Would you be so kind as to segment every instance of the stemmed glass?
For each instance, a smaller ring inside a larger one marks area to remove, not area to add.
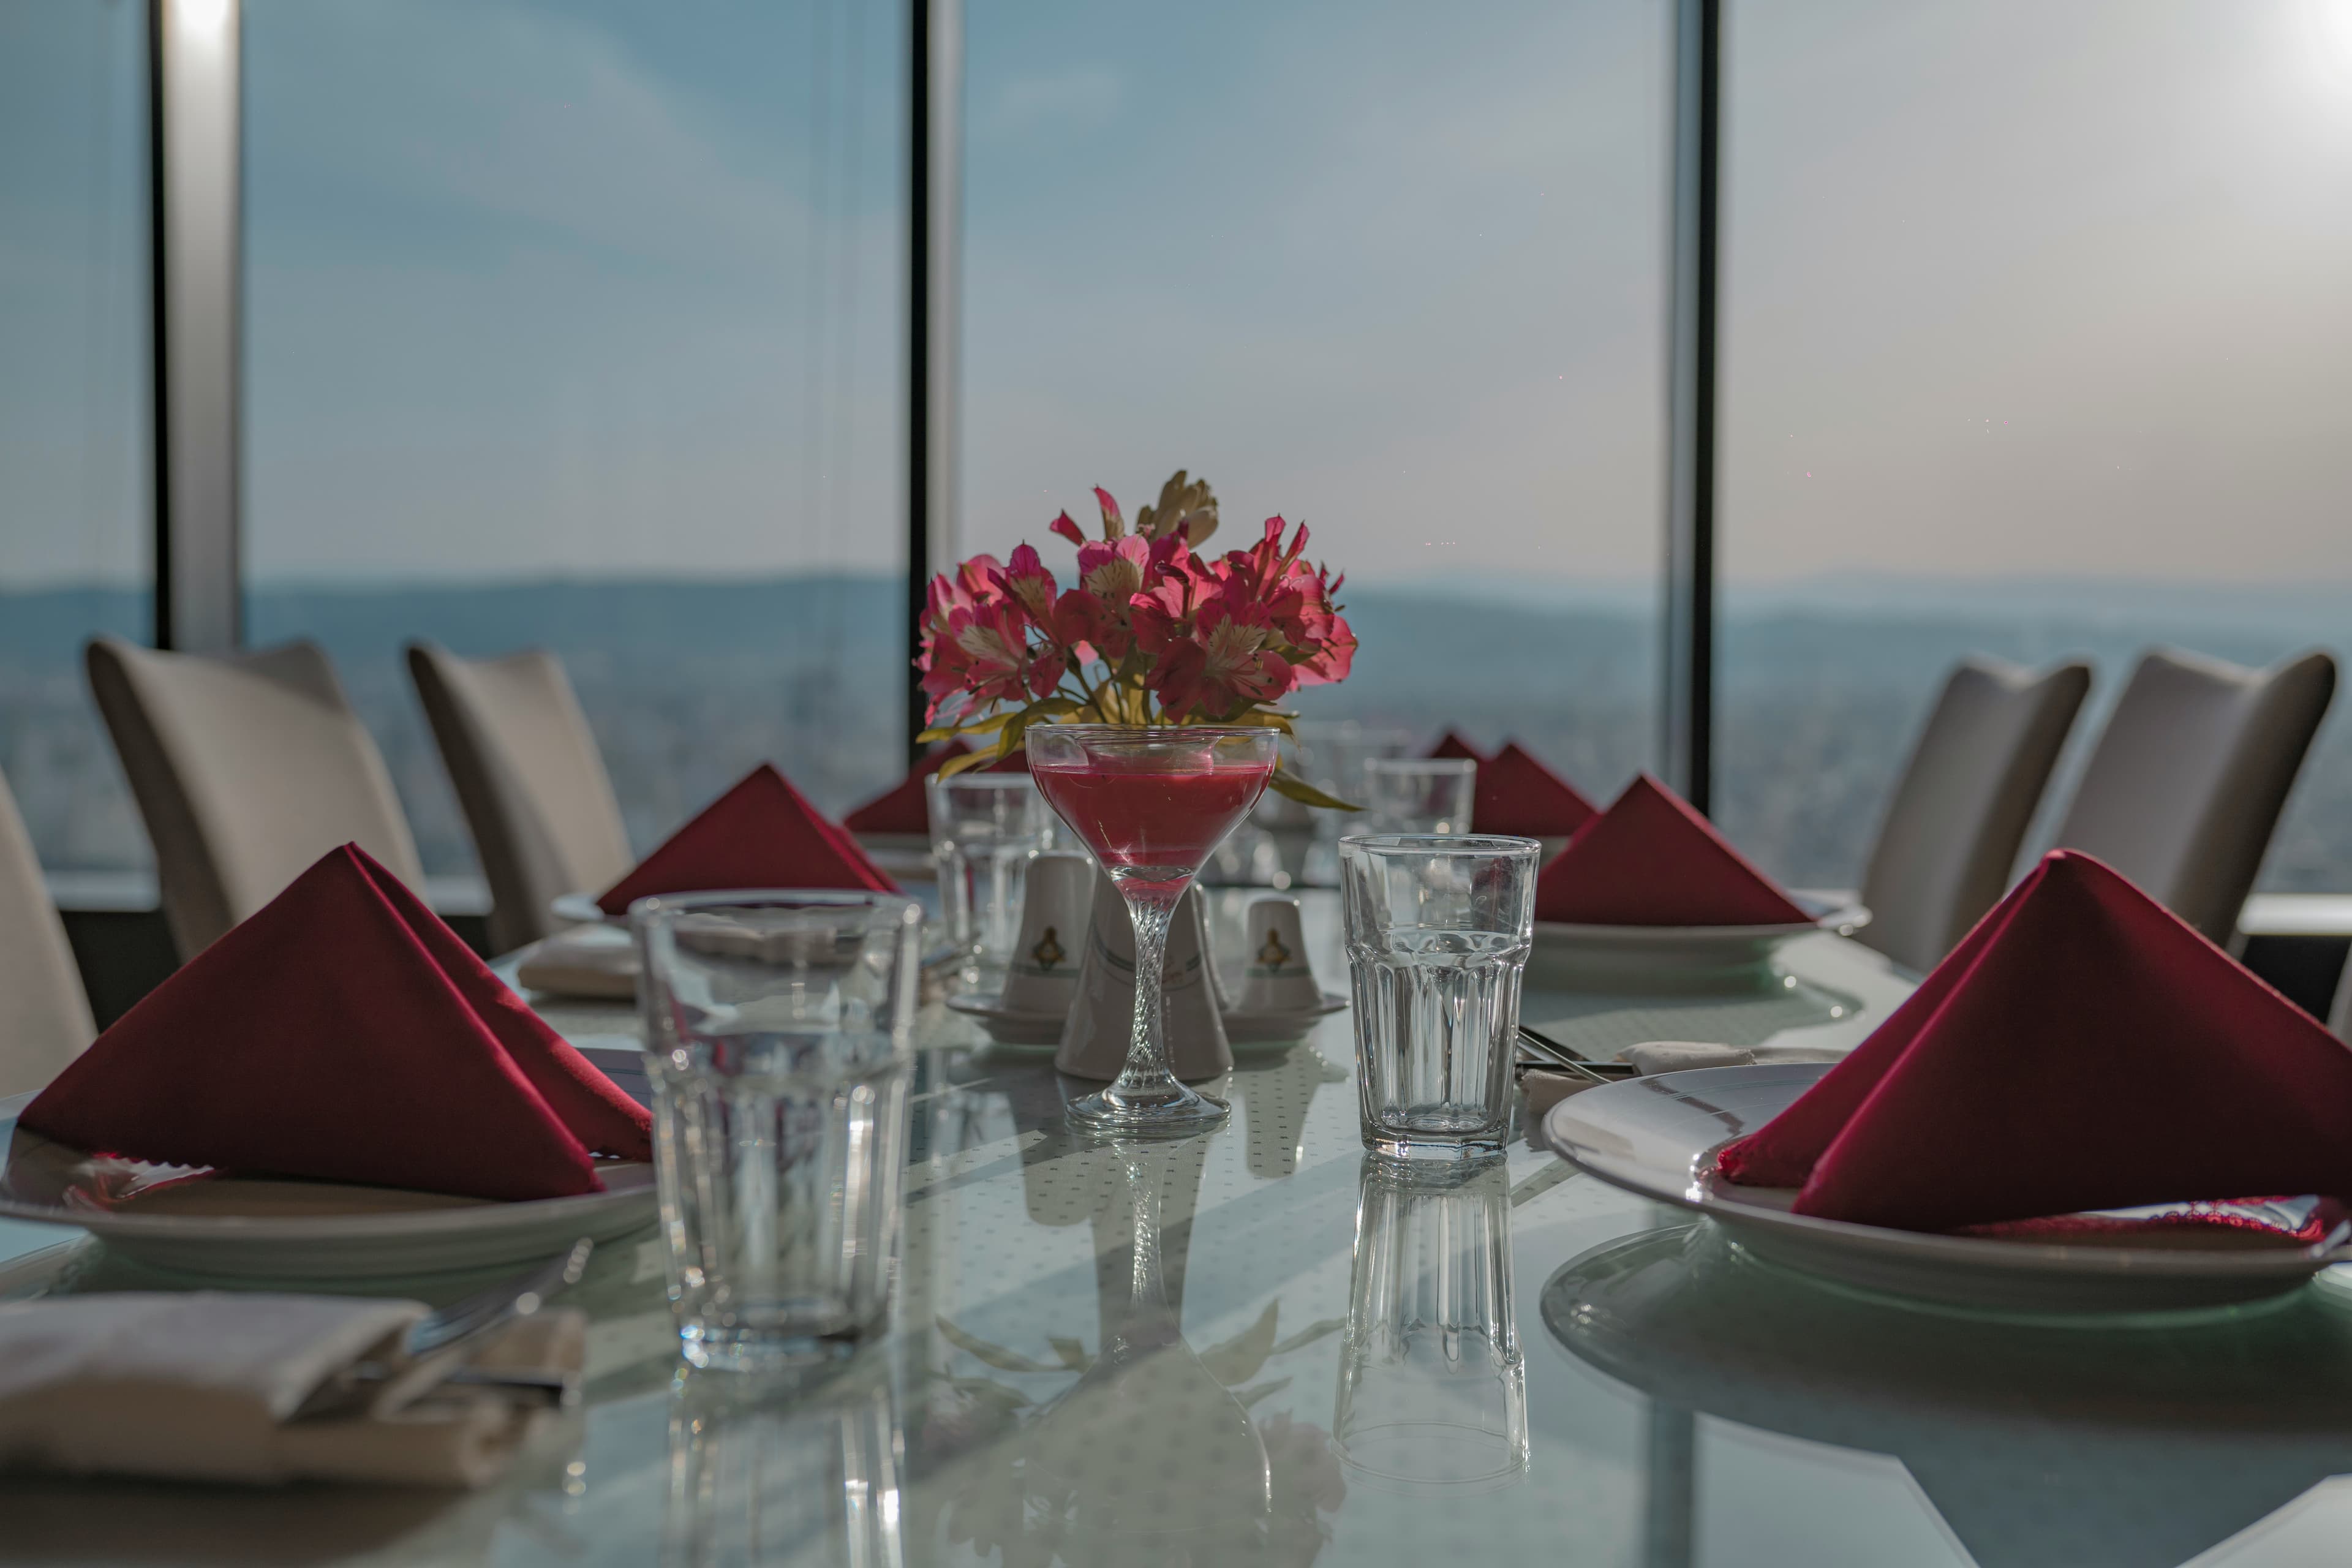
[[[1024,735],[1033,777],[1049,805],[1096,856],[1126,902],[1135,933],[1136,990],[1130,1048],[1124,1070],[1112,1084],[1071,1104],[1068,1115],[1081,1125],[1118,1131],[1187,1133],[1216,1125],[1229,1109],[1186,1088],[1169,1070],[1163,1024],[1163,968],[1166,934],[1174,910],[1203,862],[1259,799],[1276,766],[1277,732],[1268,728],[1240,726],[1137,727],[1082,724],[1035,726]]]

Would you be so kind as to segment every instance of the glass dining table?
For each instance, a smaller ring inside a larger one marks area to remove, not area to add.
[[[2327,1278],[2279,1302],[2188,1318],[2033,1321],[1936,1310],[1834,1288],[1747,1257],[1694,1216],[1614,1190],[1519,1138],[1500,1161],[1448,1181],[1393,1179],[1362,1154],[1345,1012],[1292,1045],[1238,1048],[1225,1127],[1180,1142],[1103,1142],[1071,1131],[1048,1054],[994,1047],[967,1019],[934,1007],[924,1016],[897,1289],[888,1329],[821,1378],[754,1378],[682,1368],[651,1234],[604,1246],[571,1299],[592,1313],[586,1396],[504,1482],[471,1495],[317,1486],[269,1491],[16,1479],[0,1483],[0,1562],[597,1564],[1394,1564],[1854,1565],[2312,1564],[2352,1560],[2352,1292]],[[1590,1056],[1653,1038],[1847,1047],[1908,993],[1912,981],[1861,944],[1824,933],[1785,947],[1774,978],[1734,994],[1527,991],[1522,1017]],[[0,1226],[0,1294],[188,1287],[51,1230]],[[581,1046],[634,1043],[628,1007],[542,1001],[541,1012]],[[1332,900],[1308,894],[1305,931],[1327,985],[1343,981]]]

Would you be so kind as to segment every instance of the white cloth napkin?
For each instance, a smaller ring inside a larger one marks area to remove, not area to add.
[[[543,939],[525,950],[518,963],[517,979],[527,989],[564,995],[626,1000],[635,998],[639,965],[634,942],[627,931],[604,923],[573,927]]]
[[[420,1303],[326,1297],[197,1292],[102,1294],[0,1305],[0,1468],[252,1483],[310,1479],[476,1488],[498,1477],[551,1413],[477,1387],[437,1385],[401,1392],[352,1414],[292,1419],[306,1400],[329,1376],[362,1359],[399,1364],[398,1336],[428,1310]],[[520,1321],[470,1360],[474,1366],[577,1373],[584,1357],[585,1317],[575,1310],[551,1309]]]

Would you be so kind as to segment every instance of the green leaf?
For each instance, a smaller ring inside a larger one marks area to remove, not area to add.
[[[1286,768],[1278,767],[1270,782],[1270,787],[1280,795],[1307,805],[1352,813],[1361,811],[1361,807],[1343,801],[1322,792],[1288,772]]]
[[[1344,1329],[1345,1319],[1328,1319],[1318,1321],[1306,1329],[1276,1343],[1269,1352],[1269,1356],[1282,1354],[1299,1348]]]
[[[1017,1373],[1049,1373],[1063,1370],[1057,1366],[1036,1362],[1010,1350],[979,1339],[958,1328],[942,1314],[935,1320],[940,1332],[950,1343],[974,1356],[984,1363],[1004,1371]]]
[[[932,726],[919,732],[918,738],[919,742],[929,743],[968,734],[985,733],[999,729],[1013,715],[999,710],[985,716],[967,719],[954,723]]]
[[[1269,1355],[1276,1335],[1279,1300],[1269,1302],[1258,1320],[1248,1329],[1232,1340],[1199,1353],[1201,1362],[1219,1382],[1230,1387],[1256,1374]]]

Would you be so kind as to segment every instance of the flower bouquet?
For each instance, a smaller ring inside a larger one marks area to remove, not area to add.
[[[995,742],[948,762],[943,774],[990,763],[1023,751],[1024,732],[1040,722],[1137,726],[1256,725],[1288,732],[1291,715],[1276,705],[1295,689],[1345,679],[1357,641],[1334,598],[1344,580],[1303,559],[1308,531],[1272,516],[1255,543],[1213,558],[1199,550],[1219,524],[1211,488],[1179,470],[1129,527],[1113,496],[1097,487],[1101,538],[1090,541],[1065,510],[1049,528],[1076,548],[1076,584],[1064,590],[1033,545],[1023,542],[1004,563],[982,553],[931,582],[918,664],[929,701],[924,741],[993,734]],[[1277,767],[1270,787],[1310,805],[1355,810]]]

